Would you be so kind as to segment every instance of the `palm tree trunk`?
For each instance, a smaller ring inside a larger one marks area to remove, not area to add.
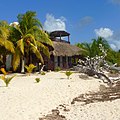
[[[22,64],[21,69],[21,73],[25,73],[25,68],[24,70],[25,65],[25,61],[23,56],[22,58]]]

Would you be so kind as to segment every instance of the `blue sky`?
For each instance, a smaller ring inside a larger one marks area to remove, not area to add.
[[[50,31],[57,30],[64,30],[68,31],[71,35],[70,37],[71,39],[71,43],[74,44],[80,42],[91,42],[92,38],[97,38],[97,36],[101,36],[105,38],[110,44],[112,48],[116,50],[120,49],[120,0],[58,0],[22,0],[18,1],[14,0],[7,0],[9,1],[4,0],[0,0],[0,20],[5,20],[9,23],[17,21],[17,15],[20,13],[24,13],[29,10],[38,12],[37,13],[37,17],[41,22],[46,30]]]

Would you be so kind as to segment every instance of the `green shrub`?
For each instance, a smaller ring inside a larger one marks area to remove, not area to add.
[[[56,67],[55,70],[57,72],[61,70],[61,68],[60,67]]]
[[[0,76],[0,77],[4,82],[6,85],[7,88],[10,82],[16,75],[14,75],[11,77],[7,77],[4,75],[2,76]]]
[[[43,75],[47,74],[44,72],[39,73],[42,75]]]
[[[68,79],[69,79],[69,78],[72,73],[71,71],[66,71],[65,73]]]
[[[0,76],[0,79],[2,79],[6,85],[7,88],[8,86],[8,85],[10,82],[16,75],[14,75],[11,77],[6,77],[7,73],[5,69],[3,68],[0,69],[0,71],[5,75]]]
[[[36,66],[32,64],[29,64],[29,66],[25,65],[25,67],[29,75],[30,75],[31,72],[32,74],[33,69],[37,67]]]
[[[40,78],[35,78],[36,82],[39,83],[40,82]]]

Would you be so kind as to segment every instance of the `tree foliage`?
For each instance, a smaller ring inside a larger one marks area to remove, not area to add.
[[[98,56],[102,55],[102,53],[99,48],[99,44],[103,44],[101,45],[105,47],[103,48],[108,51],[107,52],[106,61],[111,64],[117,63],[119,67],[120,65],[120,54],[119,50],[118,52],[113,50],[105,39],[101,37],[96,38],[98,39],[92,39],[92,42],[90,43],[77,43],[76,46],[77,46],[84,49],[85,50],[83,54],[86,58],[87,56],[91,57],[95,57],[97,54]]]
[[[11,28],[11,32],[10,39],[13,40],[15,47],[16,45],[16,50],[13,59],[13,67],[15,71],[20,63],[20,59],[23,58],[29,59],[28,60],[29,62],[26,64],[30,64],[30,59],[31,54],[35,54],[37,59],[39,59],[41,63],[45,63],[44,62],[42,55],[43,54],[44,54],[49,57],[50,57],[48,46],[54,47],[53,46],[52,41],[50,40],[48,35],[43,31],[42,25],[38,19],[36,17],[36,12],[28,11],[24,14],[20,14],[17,16],[19,25],[13,26]],[[15,62],[16,61],[18,62]]]
[[[14,48],[15,48],[13,43],[11,42],[9,38],[10,32],[9,33],[10,29],[9,24],[5,21],[0,21],[0,60],[5,67],[6,57],[6,55],[11,54],[13,54],[15,52]]]

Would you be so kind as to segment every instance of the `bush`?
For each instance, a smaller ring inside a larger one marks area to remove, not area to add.
[[[27,70],[27,71],[29,74],[29,76],[31,72],[32,74],[33,69],[37,67],[36,66],[32,64],[29,64],[29,66],[25,65],[25,67]]]
[[[69,80],[69,78],[72,73],[71,71],[66,71],[65,73],[68,78]]]
[[[0,77],[2,79],[6,85],[7,88],[10,82],[16,75],[14,75],[11,77],[7,77],[4,75]]]
[[[61,70],[61,68],[60,67],[56,67],[55,70],[57,72]]]
[[[0,79],[2,79],[6,85],[7,88],[8,86],[8,85],[10,82],[16,75],[14,75],[11,77],[6,77],[7,73],[5,69],[3,68],[0,69],[0,71],[5,75],[0,76]]]
[[[38,84],[40,82],[40,78],[37,78],[35,79]]]

